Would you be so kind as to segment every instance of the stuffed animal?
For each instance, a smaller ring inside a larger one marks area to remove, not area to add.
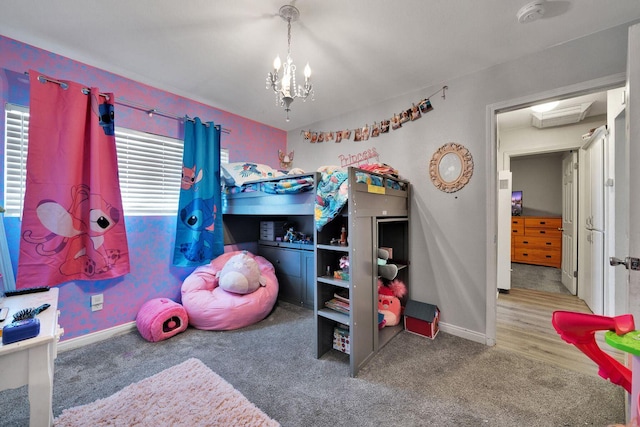
[[[378,281],[378,312],[384,314],[384,320],[379,324],[382,326],[396,326],[400,321],[402,309],[400,298],[403,298],[407,292],[405,284],[399,280],[394,280],[386,286],[380,278]]]
[[[229,259],[218,273],[219,286],[226,291],[238,294],[248,294],[254,292],[261,286],[266,286],[266,280],[260,273],[259,265],[252,257],[248,256],[245,250],[242,253],[235,255]]]
[[[382,249],[378,249],[378,275],[386,280],[391,281],[395,279],[398,272],[398,268],[395,264],[391,264],[387,262],[389,258],[389,251]]]

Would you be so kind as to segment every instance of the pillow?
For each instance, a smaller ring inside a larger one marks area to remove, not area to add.
[[[338,166],[334,165],[322,165],[324,166],[320,166],[317,170],[317,172],[326,173],[328,173],[329,174],[343,169]]]
[[[299,168],[294,168],[286,172],[289,175],[294,175],[305,174],[305,172],[303,169]]]
[[[283,176],[284,174],[271,168],[270,166],[258,163],[244,162],[221,164],[222,178],[227,186],[241,186],[248,182],[268,178]]]

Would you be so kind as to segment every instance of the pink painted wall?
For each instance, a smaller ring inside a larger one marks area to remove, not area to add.
[[[200,117],[204,121],[212,121],[231,131],[221,135],[221,146],[230,150],[230,161],[252,161],[278,167],[277,149],[286,150],[286,132],[125,78],[8,38],[0,36],[0,100],[3,106],[7,102],[27,106],[29,101],[28,82],[23,73],[32,69],[54,78],[74,81],[89,87],[97,87],[104,92],[113,92],[117,100],[125,100],[178,116]],[[65,329],[64,340],[134,321],[140,305],[152,298],[165,297],[179,301],[181,283],[193,269],[173,267],[171,263],[176,217],[125,217],[131,260],[131,273],[119,279],[100,281],[76,281],[60,285],[60,324]],[[151,118],[143,111],[116,104],[115,117],[116,126],[178,138],[183,138],[181,121],[157,115]],[[13,267],[16,272],[20,228],[19,218],[8,217],[4,219]],[[104,293],[104,309],[96,312],[90,311],[90,295]],[[4,140],[0,147],[1,164],[0,182],[4,198]],[[0,122],[0,134],[4,135],[4,118]]]

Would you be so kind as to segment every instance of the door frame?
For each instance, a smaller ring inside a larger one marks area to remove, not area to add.
[[[488,166],[487,181],[487,191],[488,199],[486,221],[487,236],[486,241],[486,332],[485,337],[487,345],[495,345],[496,341],[497,306],[498,250],[497,244],[500,240],[498,222],[498,156],[497,114],[529,107],[538,103],[551,101],[555,99],[574,97],[600,91],[604,91],[626,85],[627,81],[626,73],[619,73],[609,76],[534,94],[486,106],[486,148],[485,159]],[[501,169],[506,169],[508,164],[503,164]]]

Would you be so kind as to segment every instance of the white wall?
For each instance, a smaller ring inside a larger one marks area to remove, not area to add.
[[[518,60],[425,88],[398,97],[333,119],[316,123],[311,130],[322,131],[350,129],[387,118],[440,89],[445,83],[449,87],[444,100],[437,95],[432,98],[434,109],[417,121],[407,123],[400,129],[367,141],[313,144],[303,141],[300,129],[288,133],[288,150],[296,150],[296,166],[311,171],[323,164],[338,164],[340,155],[354,154],[375,148],[380,160],[395,167],[413,183],[412,217],[410,225],[412,259],[409,288],[411,298],[439,305],[442,313],[442,321],[450,332],[481,341],[487,332],[487,292],[488,262],[495,262],[495,255],[486,254],[495,237],[487,232],[496,221],[486,215],[493,210],[490,200],[495,200],[496,172],[496,145],[487,139],[487,106],[625,72],[626,66],[627,26],[621,26],[579,39]],[[473,156],[475,167],[470,183],[459,192],[448,194],[438,190],[429,182],[428,167],[431,156],[439,147],[448,142],[460,143],[467,147]]]
[[[586,134],[591,129],[596,128],[607,123],[607,115],[589,117],[577,124],[541,129],[530,127],[514,129],[500,132],[500,138],[498,162],[498,170],[509,169],[509,158],[525,154],[561,151],[566,151],[578,148],[583,145],[582,135]]]
[[[523,216],[562,216],[562,153],[551,153],[539,155],[516,157],[511,159],[512,189],[523,191]]]

